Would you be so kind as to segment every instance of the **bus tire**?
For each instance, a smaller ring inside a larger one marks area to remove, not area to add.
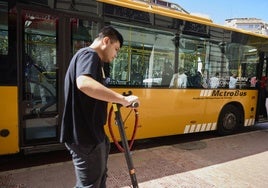
[[[217,130],[218,134],[223,136],[233,134],[238,128],[241,123],[241,114],[238,108],[233,105],[228,104],[230,105],[225,106],[222,110],[219,117],[218,122]]]

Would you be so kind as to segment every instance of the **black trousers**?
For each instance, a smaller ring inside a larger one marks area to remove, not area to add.
[[[108,157],[110,150],[110,142],[108,138],[106,136],[106,139],[101,143],[97,145],[91,145],[86,147],[78,145],[72,144],[65,144],[67,148],[70,152],[75,170],[76,178],[76,184],[75,188],[106,188],[107,168],[107,163]]]

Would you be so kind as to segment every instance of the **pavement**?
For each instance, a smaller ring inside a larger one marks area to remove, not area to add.
[[[132,151],[132,156],[138,182],[140,188],[268,188],[268,129],[259,130],[234,135],[178,144],[153,148]],[[0,188],[70,188],[74,186],[75,181],[74,170],[71,161],[63,162],[16,170],[0,172]],[[109,155],[108,167],[109,171],[108,173],[107,188],[127,188],[131,187],[131,181],[129,176],[125,158],[123,152]]]

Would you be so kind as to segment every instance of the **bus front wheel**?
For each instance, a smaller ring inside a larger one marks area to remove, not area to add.
[[[217,131],[220,135],[228,135],[234,133],[238,128],[241,121],[240,114],[238,108],[233,105],[228,105],[224,107],[220,114],[218,122]]]

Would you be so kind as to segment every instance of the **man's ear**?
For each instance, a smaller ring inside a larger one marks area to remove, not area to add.
[[[104,45],[106,45],[110,42],[110,38],[108,37],[104,37],[103,40],[102,40]]]

